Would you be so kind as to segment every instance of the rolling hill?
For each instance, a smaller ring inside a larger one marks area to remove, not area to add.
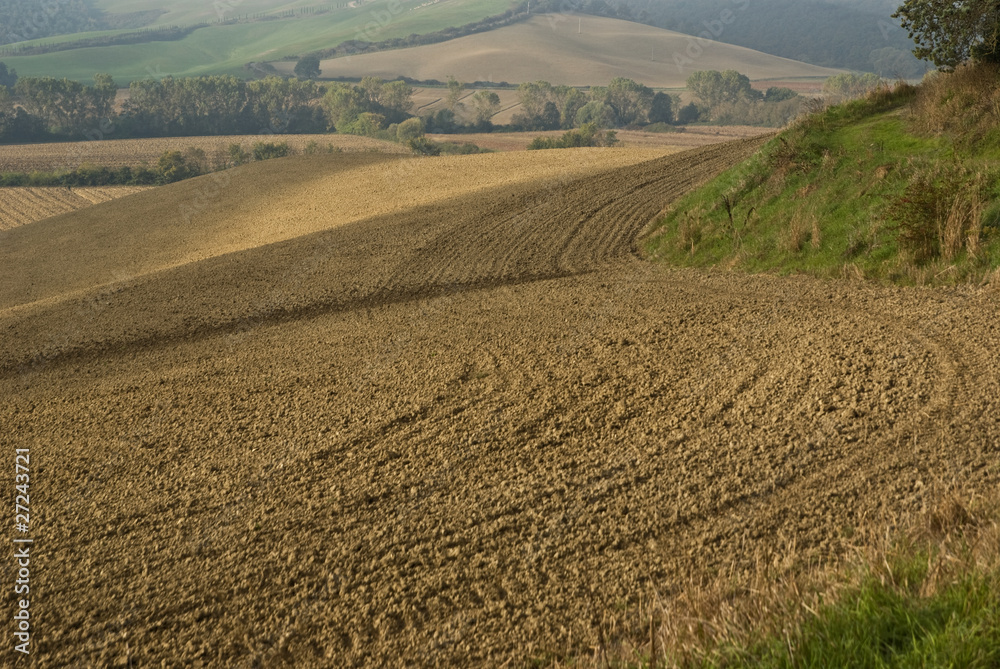
[[[589,16],[539,15],[526,22],[437,44],[327,60],[321,63],[324,77],[405,76],[420,80],[444,80],[451,75],[462,81],[484,81],[518,83],[542,79],[557,84],[581,86],[606,84],[615,77],[628,77],[654,88],[681,88],[693,71],[737,69],[755,80],[775,79],[824,78],[837,74],[838,70],[810,65],[719,42],[708,42],[706,46],[691,47],[697,41],[691,36],[621,20]],[[690,47],[697,57],[679,68],[674,56],[684,57]],[[294,63],[278,64],[280,70],[291,73]]]
[[[361,39],[375,41],[429,33],[456,25],[465,25],[505,11],[513,4],[511,0],[402,0],[390,10],[382,3],[338,3],[323,5],[326,13],[282,15],[273,12],[291,10],[304,3],[279,3],[248,0],[222,0],[216,3],[177,3],[169,13],[162,16],[156,25],[189,25],[201,22],[214,22],[190,33],[182,39],[126,45],[94,46],[29,56],[6,55],[0,49],[0,60],[17,70],[19,76],[56,76],[89,83],[96,72],[110,73],[120,85],[137,79],[222,74],[247,75],[246,63],[276,60],[335,46],[347,40]],[[6,48],[73,41],[91,37],[129,32],[128,30],[67,35],[24,42]],[[102,8],[119,12],[146,10],[156,3],[116,2]],[[269,18],[228,23],[213,23],[223,18],[227,21],[253,15],[266,6],[273,7]]]

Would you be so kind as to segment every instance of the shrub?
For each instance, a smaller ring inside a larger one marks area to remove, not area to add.
[[[240,144],[234,143],[229,146],[229,160],[236,166],[238,166],[249,162],[250,157]]]
[[[254,160],[260,161],[275,158],[285,157],[291,154],[291,148],[286,142],[278,143],[273,143],[257,142],[252,147],[251,152]]]
[[[899,245],[911,253],[915,262],[921,264],[940,257],[951,262],[963,249],[973,255],[978,251],[983,229],[982,223],[986,192],[986,181],[982,174],[974,174],[962,167],[939,167],[932,170],[922,171],[912,177],[903,194],[892,202],[887,212],[887,218],[894,223]]]

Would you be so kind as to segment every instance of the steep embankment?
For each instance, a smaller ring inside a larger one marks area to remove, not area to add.
[[[864,277],[904,284],[989,282],[1000,265],[1000,188],[995,137],[1000,123],[993,98],[998,79],[996,72],[965,69],[954,75],[943,75],[918,88],[902,85],[893,91],[883,90],[797,121],[749,161],[731,169],[676,203],[670,214],[660,221],[644,248],[653,257],[681,266],[729,266],[755,271],[806,272],[823,276]]]

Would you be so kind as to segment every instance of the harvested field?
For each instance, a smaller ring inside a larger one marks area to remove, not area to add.
[[[0,188],[0,230],[6,230],[61,214],[147,190],[149,187],[110,187],[46,188]]]
[[[168,150],[183,151],[190,147],[203,150],[209,162],[214,164],[224,159],[231,144],[241,144],[247,151],[256,142],[288,143],[296,152],[303,152],[312,141],[324,152],[329,147],[346,152],[375,152],[397,154],[406,154],[410,151],[399,144],[353,135],[330,134],[326,135],[259,135],[133,139],[18,145],[0,145],[0,172],[17,172],[71,170],[85,164],[113,167],[132,167],[155,166],[160,156]]]
[[[0,445],[31,449],[33,468],[32,616],[38,616],[35,661],[46,666],[399,666],[412,665],[521,666],[571,653],[591,654],[614,630],[630,624],[639,598],[675,596],[691,578],[754,570],[759,560],[822,560],[846,550],[858,529],[886,516],[919,513],[930,488],[956,479],[983,490],[1000,484],[998,293],[994,290],[917,290],[794,278],[668,270],[635,258],[636,240],[651,219],[680,194],[753,151],[761,140],[743,140],[648,160],[451,191],[437,199],[393,199],[393,208],[347,222],[333,214],[341,203],[322,195],[350,169],[384,170],[383,183],[401,183],[413,164],[445,184],[475,164],[488,181],[490,161],[531,157],[518,154],[470,155],[481,164],[374,156],[297,158],[240,167],[189,223],[173,222],[169,240],[143,237],[173,219],[151,219],[141,207],[183,202],[211,182],[205,177],[0,234]],[[117,252],[91,259],[100,245],[69,233],[86,225]],[[277,196],[298,179],[301,189],[298,207]],[[231,227],[198,238],[207,222],[229,217]],[[569,166],[588,152],[552,152]],[[14,590],[3,590],[0,605],[14,611]],[[200,246],[204,257],[176,261]]]
[[[674,151],[758,136],[772,132],[773,130],[747,126],[693,126],[685,128],[683,132],[667,133],[659,133],[630,130],[616,130],[620,143],[616,148],[626,148],[659,149],[665,151]],[[473,143],[482,148],[497,151],[524,151],[535,137],[561,137],[566,131],[539,131],[537,132],[451,134],[432,134],[427,136],[433,140],[442,142]]]

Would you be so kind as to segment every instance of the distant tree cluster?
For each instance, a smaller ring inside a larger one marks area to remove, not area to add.
[[[753,88],[749,77],[734,70],[722,71],[697,71],[687,79],[687,88],[702,104],[685,110],[685,116],[728,125],[749,125],[779,127],[786,124],[799,113],[801,98],[789,88],[771,87],[762,92]]]
[[[326,113],[328,127],[342,133],[377,136],[384,131],[390,136],[396,134],[396,128],[389,128],[409,119],[412,106],[412,87],[401,81],[386,82],[378,77],[366,77],[357,85],[335,83],[328,85],[322,100],[322,106]]]
[[[555,86],[545,81],[527,82],[518,87],[518,96],[522,108],[513,116],[512,125],[516,130],[539,131],[576,128],[591,124],[600,128],[613,128],[643,125],[650,123],[673,123],[675,100],[667,94],[655,92],[647,86],[626,78],[615,78],[607,87],[594,87],[587,93],[575,87]]]
[[[230,75],[135,81],[131,83],[129,100],[125,103],[118,121],[123,133],[132,136],[180,136],[270,133],[318,132],[326,129],[326,120],[317,103],[324,90],[313,82],[273,77],[248,82]]]

